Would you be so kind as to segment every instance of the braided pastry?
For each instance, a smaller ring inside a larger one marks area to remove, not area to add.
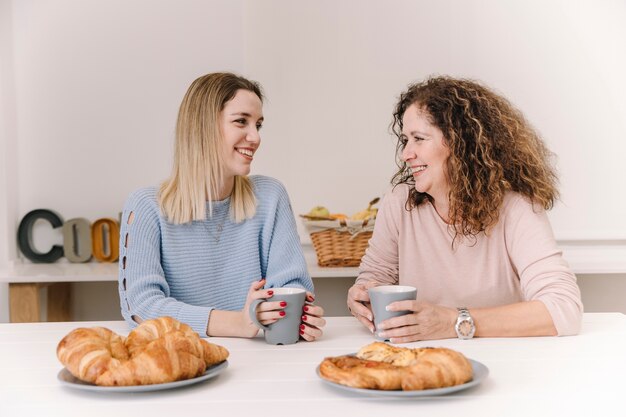
[[[144,321],[125,338],[116,334],[108,329],[100,327],[75,329],[63,338],[57,346],[57,357],[73,376],[84,381],[98,385],[111,386],[148,385],[193,378],[203,374],[208,367],[226,360],[229,354],[225,348],[207,342],[199,337],[189,326],[169,317]]]
[[[473,376],[471,363],[460,353],[450,349],[442,348],[420,348],[414,349],[394,347],[385,343],[376,342],[362,348],[355,356],[326,357],[320,365],[320,374],[326,379],[349,387],[382,390],[419,390],[448,387],[465,383],[471,380]]]

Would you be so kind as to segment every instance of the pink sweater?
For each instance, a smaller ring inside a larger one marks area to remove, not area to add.
[[[477,236],[475,244],[466,239],[456,241],[452,250],[452,238],[447,225],[438,215],[433,206],[427,202],[410,211],[405,209],[409,186],[399,185],[384,197],[377,217],[373,236],[361,263],[357,283],[375,281],[385,284],[411,285],[418,289],[417,299],[444,306],[476,308],[497,306],[532,300],[540,300],[546,305],[559,335],[569,335],[579,333],[583,308],[576,279],[557,246],[545,211],[537,206],[533,207],[528,200],[516,193],[510,192],[505,197],[498,222],[487,237],[484,233]]]

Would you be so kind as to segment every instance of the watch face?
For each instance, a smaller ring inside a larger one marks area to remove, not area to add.
[[[469,321],[468,320],[464,320],[459,323],[458,329],[460,334],[461,333],[463,336],[467,336],[472,333],[470,332],[472,331],[472,327]]]

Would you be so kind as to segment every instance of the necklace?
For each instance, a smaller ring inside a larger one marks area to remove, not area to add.
[[[220,241],[222,232],[224,228],[224,224],[228,216],[225,216],[215,227],[215,232],[211,231],[211,229],[210,224],[212,219],[211,218],[207,219],[203,222],[204,227],[207,232],[212,238],[217,245]]]

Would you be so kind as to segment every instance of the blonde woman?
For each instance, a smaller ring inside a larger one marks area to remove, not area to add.
[[[383,199],[370,245],[360,265],[360,272],[355,284],[349,291],[348,306],[352,312],[370,331],[374,331],[367,288],[383,284],[398,284],[418,287],[417,300],[392,303],[388,310],[411,313],[384,321],[375,331],[395,344],[430,339],[454,338],[571,335],[579,332],[582,315],[582,304],[576,279],[557,246],[546,213],[558,196],[556,173],[550,163],[551,154],[535,130],[509,101],[477,82],[449,77],[435,77],[411,86],[401,95],[394,112],[393,130],[397,137],[397,161],[400,169],[392,180],[393,188]]]
[[[263,124],[262,104],[263,96],[259,84],[231,73],[215,73],[201,76],[192,83],[182,101],[177,120],[174,164],[171,176],[161,186],[141,189],[131,194],[123,209],[120,247],[119,290],[122,314],[131,327],[144,320],[162,316],[171,316],[189,325],[202,336],[254,337],[258,331],[247,313],[252,300],[267,298],[257,309],[257,318],[264,326],[285,317],[284,303],[271,300],[274,287],[299,287],[307,290],[307,302],[302,315],[301,338],[310,341],[320,338],[325,323],[322,308],[313,304],[313,286],[302,252],[293,214],[285,188],[277,180],[263,176],[248,176],[250,167],[261,141],[259,132]]]

